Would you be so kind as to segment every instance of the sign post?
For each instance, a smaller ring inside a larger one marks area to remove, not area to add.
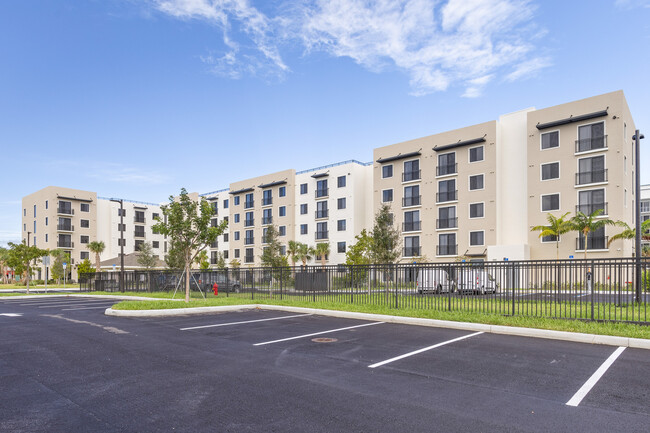
[[[66,285],[67,271],[66,273],[67,263],[65,262],[63,263],[64,277],[64,288],[63,286],[64,290]]]

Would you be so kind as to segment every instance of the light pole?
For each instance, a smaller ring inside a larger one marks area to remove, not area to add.
[[[640,140],[644,138],[644,135],[637,129],[633,138],[635,145],[635,193],[636,197],[635,206],[635,256],[636,266],[635,273],[636,291],[635,298],[636,302],[641,302],[642,285],[641,276],[641,225],[640,208],[641,204],[640,189]]]
[[[124,226],[123,222],[124,214],[123,203],[123,199],[109,199],[110,201],[115,202],[120,204],[120,267],[121,265],[120,272],[120,290],[123,291],[125,290],[124,283]]]

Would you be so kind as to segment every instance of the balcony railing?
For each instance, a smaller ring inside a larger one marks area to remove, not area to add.
[[[421,229],[421,221],[413,221],[411,222],[404,222],[402,226],[402,231],[405,232],[416,231],[420,231]]]
[[[587,250],[602,250],[607,248],[608,236],[589,236],[587,243]],[[585,240],[583,236],[579,236],[581,237],[576,238],[576,251],[584,251],[585,244]]]
[[[402,206],[404,207],[417,206],[421,204],[421,197],[419,194],[418,196],[404,197],[402,200]]]
[[[606,149],[607,147],[607,135],[603,135],[605,136],[580,139],[575,141],[575,153],[585,152],[593,150]]]
[[[262,206],[266,206],[271,205],[273,201],[272,197],[262,198]]]
[[[418,247],[407,247],[403,248],[403,257],[417,257],[421,255],[420,252],[421,247],[417,246]]]
[[[74,231],[74,226],[70,224],[58,224],[57,226],[57,230],[60,231]]]
[[[245,209],[252,208],[254,205],[254,200],[249,200],[244,202],[244,207]]]
[[[64,207],[58,207],[57,209],[57,213],[59,214],[70,215],[74,215],[74,211],[72,208]]]
[[[437,256],[457,255],[457,244],[455,245],[438,245],[437,248]]]
[[[582,172],[576,173],[576,177],[575,182],[576,185],[581,185],[595,183],[604,182],[608,182],[608,176],[607,169],[599,170],[586,172]]]
[[[316,231],[315,234],[315,239],[317,240],[328,239],[328,231]]]
[[[57,243],[57,247],[60,248],[74,248],[74,242],[70,241],[66,241],[58,240]]]
[[[328,218],[328,210],[322,210],[318,211],[318,209],[315,213],[315,218],[318,219],[324,218]]]
[[[328,195],[329,188],[320,188],[322,189],[317,189],[315,192],[315,197],[318,198],[323,197],[327,197]]]
[[[253,263],[254,261],[254,256],[250,255],[246,255],[245,257],[244,255],[244,262],[247,263]]]
[[[436,224],[437,229],[442,229],[457,228],[458,226],[458,218],[456,217],[454,218],[449,218],[437,219]]]
[[[402,176],[402,181],[405,182],[417,180],[421,179],[421,170],[414,170],[412,171],[408,171],[403,173]]]
[[[245,237],[244,240],[244,244],[246,245],[250,245],[254,244],[254,237]]]
[[[134,231],[134,237],[139,237],[144,238],[145,236],[145,232],[143,231]]]
[[[135,218],[134,216],[134,223],[145,223],[145,218],[144,216],[140,217],[136,216]]]
[[[214,249],[218,248],[218,241],[214,241],[210,244],[210,248]]]
[[[436,176],[442,176],[446,175],[455,174],[457,173],[457,163],[453,164],[450,164],[438,166],[436,168]]]
[[[262,220],[262,225],[267,225],[272,224],[273,218],[271,217],[263,217]]]
[[[453,201],[457,200],[457,190],[453,190],[455,191],[442,192],[438,192],[436,195],[436,202],[439,203],[444,202]]]
[[[244,222],[244,226],[246,227],[250,227],[254,225],[254,219],[246,219]]]
[[[602,209],[604,211],[598,216],[604,216],[608,215],[608,204],[606,201],[605,203],[585,204],[580,205],[576,205],[576,213],[581,212],[586,215],[590,215],[598,209]]]

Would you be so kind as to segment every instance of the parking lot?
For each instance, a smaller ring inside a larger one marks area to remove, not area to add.
[[[95,298],[50,297],[27,300],[0,298],[0,324],[4,336],[0,341],[1,431],[432,431],[646,431],[650,422],[650,352],[643,350],[376,322],[265,310],[167,318],[133,319],[104,316],[103,310],[117,301]]]

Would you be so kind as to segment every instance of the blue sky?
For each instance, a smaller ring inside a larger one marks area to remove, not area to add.
[[[623,88],[637,126],[649,137],[642,146],[642,165],[650,165],[650,72],[650,0],[535,1],[517,0],[328,0],[221,0],[24,0],[0,2],[0,182],[4,194],[0,202],[0,245],[20,239],[20,199],[48,184],[96,191],[101,195],[161,203],[184,187],[191,191],[205,192],[227,187],[230,182],[288,168],[303,169],[349,159],[371,161],[373,148],[494,119],[502,114],[533,106],[541,108]],[[650,183],[650,170],[642,171],[642,183]]]

